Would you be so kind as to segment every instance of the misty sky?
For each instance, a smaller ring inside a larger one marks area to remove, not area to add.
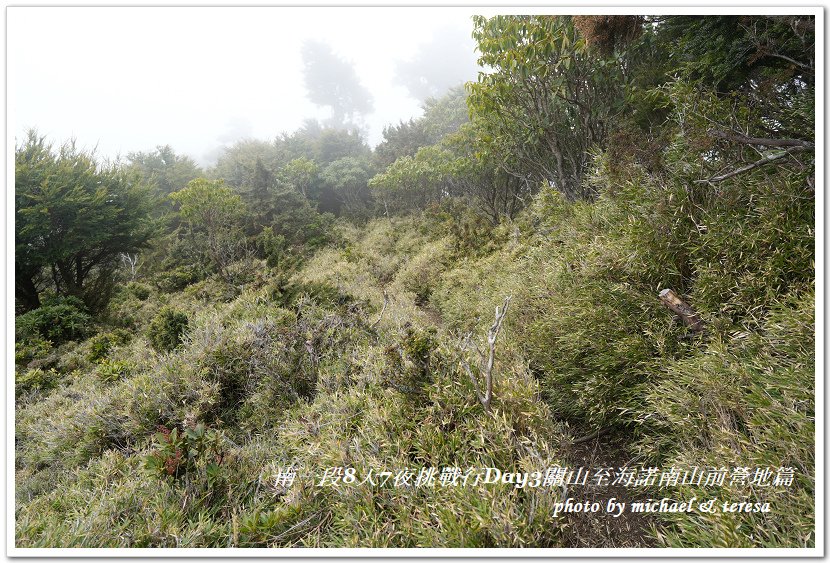
[[[382,126],[420,115],[420,99],[453,84],[477,77],[471,17],[476,12],[468,8],[241,8],[8,7],[8,126],[18,140],[30,126],[57,143],[74,136],[80,144],[110,158],[134,151],[152,151],[156,145],[167,144],[205,165],[221,147],[242,138],[270,139],[298,128],[308,117],[331,123],[339,120],[364,126],[372,146],[381,140]],[[350,90],[343,94],[360,114],[307,91],[306,83],[326,85],[328,76],[345,77],[331,82]],[[305,79],[312,71],[317,81]]]

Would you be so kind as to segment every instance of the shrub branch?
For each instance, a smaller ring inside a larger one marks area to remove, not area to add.
[[[389,297],[385,288],[383,291],[383,305],[378,317],[372,324],[370,327],[370,330],[374,330],[375,328],[380,322],[388,305]]]
[[[496,306],[494,323],[488,330],[487,340],[489,349],[486,364],[479,364],[480,372],[484,374],[484,393],[481,392],[479,383],[468,362],[462,358],[461,363],[465,371],[469,376],[476,394],[479,400],[489,413],[492,398],[493,382],[492,372],[494,365],[496,344],[511,298],[511,296],[506,297],[502,306]],[[484,355],[472,339],[469,333],[462,343],[461,347],[464,352],[474,347],[478,353],[481,361],[484,359]]]

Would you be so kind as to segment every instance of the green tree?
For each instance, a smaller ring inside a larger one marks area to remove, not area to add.
[[[503,162],[495,159],[486,149],[478,145],[480,133],[475,123],[467,123],[454,133],[447,135],[438,143],[418,149],[414,156],[405,156],[398,159],[384,171],[371,179],[369,185],[375,198],[387,214],[414,211],[439,202],[447,197],[464,198],[477,207],[480,212],[496,226],[504,217],[511,218],[523,207],[524,196],[531,194],[529,178],[506,172]]]
[[[482,141],[494,158],[500,158],[505,167],[514,157],[521,170],[506,170],[522,177],[527,171],[535,181],[546,180],[571,199],[592,197],[591,189],[582,180],[591,160],[591,149],[604,144],[615,114],[623,109],[623,59],[619,53],[603,59],[589,52],[585,40],[577,34],[571,18],[566,16],[497,16],[493,18],[476,17],[474,34],[481,56],[478,63],[491,71],[480,74],[478,82],[470,84],[469,104],[474,118],[482,129]]]
[[[188,182],[202,175],[202,171],[191,158],[183,155],[177,155],[170,145],[157,146],[154,152],[133,152],[128,154],[127,159],[131,165],[137,169],[148,184],[154,185],[159,194],[165,196],[186,186]]]
[[[40,306],[40,293],[49,285],[59,295],[73,296],[82,300],[91,311],[100,310],[111,297],[121,254],[138,252],[148,246],[157,229],[150,217],[152,198],[148,188],[134,171],[96,161],[93,154],[79,149],[71,141],[56,150],[32,129],[23,143],[15,148],[15,195],[16,229],[15,245],[16,299],[21,310],[31,310]]]
[[[367,186],[368,182],[372,175],[367,159],[363,159],[352,157],[344,157],[329,164],[321,173],[321,178],[325,183],[336,195],[342,206],[344,212],[354,217],[361,217],[365,212],[370,196]]]
[[[809,84],[814,83],[815,49],[815,17],[804,15],[768,16],[764,15],[698,16],[677,16],[662,18],[654,30],[660,40],[671,45],[673,70],[692,80],[700,80],[721,92],[733,90],[756,90],[760,96],[772,94],[762,86],[771,80],[781,82],[787,78],[796,78],[801,82]]]
[[[528,198],[535,190],[531,174],[520,171],[521,167],[512,155],[493,154],[486,144],[482,146],[480,140],[483,134],[477,121],[464,125],[456,132],[445,137],[441,145],[454,156],[448,168],[451,188],[448,193],[470,199],[482,214],[487,217],[494,226],[499,224],[503,218],[513,219],[518,211],[523,208]]]
[[[384,140],[374,149],[374,162],[378,167],[385,168],[402,156],[414,156],[418,149],[437,143],[445,136],[456,131],[465,123],[469,122],[465,88],[461,85],[452,89],[441,98],[428,98],[423,105],[424,115],[420,118],[385,127],[383,131]]]
[[[190,182],[187,187],[170,195],[171,199],[179,205],[179,215],[189,228],[190,237],[208,257],[222,277],[227,281],[231,280],[227,267],[239,257],[244,246],[245,239],[241,229],[241,222],[245,213],[245,207],[240,196],[224,184],[223,180],[213,181],[200,178]]]
[[[338,127],[351,123],[359,122],[362,116],[371,113],[373,109],[373,100],[369,90],[362,85],[354,68],[349,62],[339,58],[328,44],[314,40],[306,40],[300,49],[304,64],[304,80],[309,100],[316,105],[331,108],[332,113],[331,122]]]
[[[319,166],[323,167],[341,158],[349,156],[358,157],[368,156],[371,151],[358,130],[340,127],[325,127],[315,120],[306,120],[301,128],[290,134],[283,134],[275,143],[276,149],[282,159],[282,164],[278,168],[291,160],[302,157],[315,161]]]
[[[339,128],[324,127],[316,120],[307,120],[300,129],[290,134],[284,134],[276,140],[275,146],[280,156],[281,164],[273,170],[279,170],[294,160],[303,159],[314,162],[315,167],[318,172],[336,160],[347,157],[365,159],[371,155],[371,151],[358,131]],[[318,173],[311,173],[311,181],[306,190],[306,195],[317,207],[320,212],[339,213],[343,204],[340,197],[322,179]],[[279,179],[285,184],[290,184],[302,189],[299,185],[293,184],[293,180],[297,180],[307,173],[300,169],[308,164],[295,163],[287,170],[282,170]],[[295,172],[300,176],[293,176]]]
[[[419,148],[414,156],[403,156],[399,158],[382,172],[371,179],[369,185],[375,198],[386,214],[393,213],[404,213],[426,208],[429,204],[436,203],[449,193],[451,178],[457,164],[455,155],[444,147],[436,145]]]
[[[251,186],[247,189],[243,191],[251,210],[248,220],[249,234],[253,234],[259,232],[264,225],[268,224],[273,216],[274,210],[273,195],[275,179],[274,173],[263,164],[262,160],[259,156],[256,161],[254,174]]]
[[[314,161],[304,157],[299,157],[291,161],[282,168],[278,173],[278,179],[284,184],[291,187],[307,198],[311,198],[311,189],[317,182],[319,171],[319,167]]]
[[[461,126],[469,121],[469,110],[467,104],[467,94],[465,86],[461,84],[450,89],[444,96],[437,98],[428,98],[423,105],[424,115],[420,120],[424,131],[432,144],[439,141],[445,136],[458,130]]]
[[[230,186],[237,189],[241,189],[252,186],[257,172],[257,162],[259,161],[270,170],[276,170],[283,164],[279,151],[274,143],[260,140],[246,139],[237,142],[231,146],[223,149],[216,164],[209,173],[210,177],[214,179],[222,179]]]
[[[383,140],[375,147],[373,158],[376,165],[380,168],[386,168],[400,158],[414,156],[419,148],[432,144],[423,127],[421,120],[411,119],[405,122],[401,120],[398,125],[388,125],[383,128]]]

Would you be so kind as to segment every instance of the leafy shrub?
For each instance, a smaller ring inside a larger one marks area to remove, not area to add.
[[[105,382],[111,382],[126,378],[131,374],[132,368],[131,363],[124,361],[104,359],[99,365],[97,369],[98,375],[101,380]]]
[[[316,355],[323,352],[323,342],[328,335],[322,333],[325,327],[310,319],[298,325],[294,316],[283,314],[269,315],[252,322],[210,320],[190,335],[188,348],[182,352],[188,362],[200,373],[204,380],[217,387],[218,399],[212,406],[210,415],[228,424],[236,424],[246,427],[256,421],[264,422],[269,413],[280,412],[299,399],[312,397],[316,389],[316,367],[306,346],[314,347]],[[277,420],[271,419],[268,423],[273,424]]]
[[[192,266],[181,266],[160,272],[154,278],[154,283],[159,290],[169,293],[180,291],[189,285],[198,281],[204,277],[199,268]]]
[[[82,465],[112,447],[138,446],[158,424],[179,425],[189,418],[200,419],[208,414],[219,399],[216,385],[204,380],[201,373],[177,354],[155,356],[149,370],[138,370],[133,362],[107,362],[96,367],[90,376],[81,375],[68,385],[58,388],[45,399],[18,410],[15,431],[18,440],[17,459],[21,467],[37,470],[42,468],[69,469]],[[101,374],[107,374],[107,369],[114,378],[106,385],[101,385]]]
[[[394,285],[400,285],[405,290],[414,293],[416,305],[422,306],[427,304],[448,262],[448,244],[443,240],[426,244],[399,269],[395,276]]]
[[[268,285],[266,290],[268,298],[279,307],[292,307],[300,297],[306,296],[320,304],[327,305],[344,305],[354,300],[348,295],[343,293],[329,283],[312,281],[308,282],[295,280],[279,272]]]
[[[180,345],[185,334],[188,328],[188,319],[187,315],[168,306],[164,306],[160,310],[150,323],[147,334],[153,347],[158,351],[164,352],[173,350]]]
[[[276,234],[273,227],[265,227],[257,237],[256,244],[259,256],[265,259],[267,268],[274,268],[284,272],[293,272],[301,262],[301,255],[290,244],[284,235],[280,234]]]
[[[46,370],[39,368],[34,368],[16,376],[15,381],[15,396],[19,398],[24,393],[33,390],[46,391],[56,388],[63,376],[53,368]]]
[[[32,337],[22,341],[15,341],[15,361],[16,365],[27,365],[33,360],[43,358],[48,355],[52,347],[52,342],[39,337]]]
[[[432,382],[432,359],[438,348],[438,342],[435,328],[420,329],[409,324],[404,327],[404,331],[398,342],[385,348],[385,352],[389,361],[389,369],[385,383],[390,387],[399,391],[405,396],[417,398],[425,394],[425,386]]]
[[[129,341],[132,335],[126,330],[119,328],[110,332],[100,333],[89,340],[89,347],[88,360],[91,362],[101,362],[109,353],[113,347],[125,344]]]
[[[18,339],[42,338],[50,341],[54,344],[81,338],[87,335],[91,327],[92,319],[81,300],[74,297],[61,297],[46,302],[39,308],[28,312],[16,318],[16,335]]]
[[[311,251],[319,248],[331,242],[334,220],[334,216],[329,213],[320,213],[304,198],[294,191],[288,190],[277,194],[277,204],[279,211],[273,218],[271,230],[276,235],[283,238],[289,247]]]
[[[272,268],[279,268],[283,269],[283,264],[288,256],[288,246],[284,236],[275,234],[273,228],[267,227],[261,231],[256,240],[257,249],[260,256],[266,260],[267,267]]]
[[[155,450],[145,457],[145,467],[150,473],[162,478],[168,477],[177,478],[189,471],[201,469],[205,472],[208,482],[215,482],[219,476],[224,455],[223,439],[221,433],[212,429],[207,429],[202,422],[181,432],[176,428],[170,429],[161,424],[153,438]]]
[[[143,284],[136,282],[131,282],[126,285],[126,290],[134,296],[140,301],[144,301],[148,299],[150,295],[150,288]]]
[[[451,242],[451,247],[456,256],[479,257],[484,255],[498,247],[499,240],[494,236],[494,230],[492,222],[477,212],[475,206],[459,198],[447,198],[439,204],[434,204],[424,212],[424,218],[423,227],[429,236],[447,236]]]
[[[203,302],[210,303],[227,303],[232,301],[240,295],[240,290],[239,286],[230,284],[219,276],[215,275],[188,286],[184,291],[185,295],[193,297]]]

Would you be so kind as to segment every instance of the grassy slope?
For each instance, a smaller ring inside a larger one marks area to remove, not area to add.
[[[115,374],[88,359],[89,342],[66,346],[41,364],[56,368],[57,389],[21,393],[16,411],[17,545],[22,546],[556,546],[569,544],[567,522],[550,514],[561,489],[464,488],[314,487],[326,465],[349,465],[360,470],[456,466],[491,466],[516,470],[539,469],[565,461],[561,445],[568,435],[613,425],[627,456],[646,466],[790,465],[797,469],[796,483],[787,490],[758,488],[684,489],[675,495],[772,501],[772,514],[665,518],[651,540],[677,546],[813,545],[814,319],[812,197],[797,186],[755,183],[689,210],[682,190],[631,182],[595,203],[566,204],[554,194],[544,193],[516,225],[498,230],[480,252],[459,252],[459,240],[441,236],[425,218],[379,219],[362,228],[340,225],[343,244],[319,251],[295,277],[291,293],[265,272],[237,298],[221,303],[222,290],[208,282],[173,295],[155,295],[144,302],[126,294],[112,308],[136,319],[135,337],[110,352],[107,361],[124,367]],[[143,468],[145,457],[160,446],[152,437],[158,424],[187,428],[199,420],[217,433],[224,453],[219,473],[210,475],[201,453],[180,477],[159,477]],[[471,331],[482,339],[496,305],[508,294],[513,300],[498,350],[494,413],[483,412],[460,365],[459,333]],[[188,312],[191,330],[184,346],[169,355],[151,351],[142,330],[163,303]],[[709,324],[705,336],[690,335],[657,301],[657,292],[668,285],[686,296]],[[279,466],[295,465],[299,476],[290,488],[274,484]],[[390,297],[382,316],[384,289]]]

